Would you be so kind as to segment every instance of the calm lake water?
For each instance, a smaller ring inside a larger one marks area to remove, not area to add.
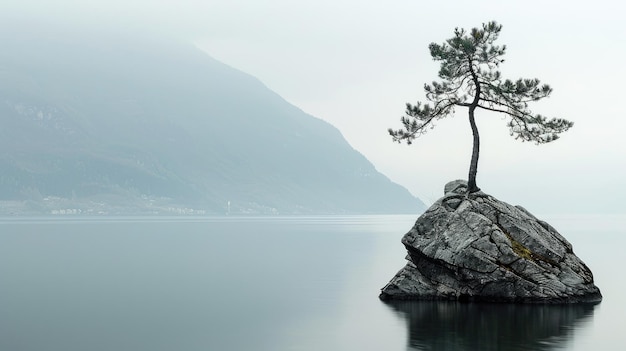
[[[573,306],[528,306],[418,302],[387,304],[377,298],[379,291],[404,264],[405,251],[399,240],[414,222],[417,216],[358,216],[350,217],[216,218],[0,219],[0,350],[57,350],[70,351],[245,350],[587,350],[624,350],[626,339],[623,321],[626,314],[626,285],[622,270],[626,265],[626,216],[543,216],[573,244],[575,253],[591,268],[605,299],[601,304]]]

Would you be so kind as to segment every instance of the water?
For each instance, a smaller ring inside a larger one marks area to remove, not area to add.
[[[625,216],[545,217],[574,245],[574,251],[589,265],[604,296],[602,304],[575,306],[527,306],[443,303],[382,303],[377,297],[379,290],[404,264],[405,251],[399,241],[415,220],[414,216],[251,218],[214,218],[0,219],[0,350],[116,350],[273,350],[590,350],[621,350],[626,341],[622,325],[626,304],[622,299],[625,282],[619,270],[626,265],[626,256],[623,252]]]

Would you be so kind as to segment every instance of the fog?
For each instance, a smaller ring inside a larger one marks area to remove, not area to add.
[[[394,144],[386,131],[389,127],[397,128],[406,103],[424,99],[423,84],[437,79],[438,64],[430,59],[427,46],[431,42],[442,42],[451,36],[454,27],[473,27],[494,19],[504,25],[499,42],[507,45],[506,62],[500,67],[504,78],[536,77],[551,85],[554,91],[551,97],[530,107],[535,112],[551,117],[562,117],[575,122],[574,127],[554,143],[539,146],[510,138],[504,117],[482,113],[477,116],[481,137],[481,150],[477,181],[482,190],[510,203],[520,204],[536,213],[626,213],[622,181],[626,176],[626,140],[620,135],[626,126],[625,109],[621,103],[626,70],[622,63],[626,50],[623,40],[626,35],[622,22],[623,6],[617,1],[577,1],[550,3],[535,0],[515,3],[496,1],[444,1],[429,3],[411,1],[361,2],[346,0],[307,2],[279,0],[240,1],[7,1],[0,6],[0,20],[12,31],[27,31],[34,26],[63,26],[76,30],[95,27],[123,32],[133,30],[151,32],[192,41],[214,58],[257,77],[270,88],[301,109],[338,127],[353,147],[361,152],[382,172],[428,203],[442,195],[443,186],[449,179],[466,178],[471,150],[471,132],[463,110],[459,108],[455,117],[440,121],[433,130],[416,140],[412,146]]]

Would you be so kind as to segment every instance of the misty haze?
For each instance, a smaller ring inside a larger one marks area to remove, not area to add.
[[[626,150],[621,85],[626,78],[621,61],[626,55],[620,3],[608,1],[555,4],[532,0],[523,3],[465,2],[359,2],[338,0],[307,3],[282,0],[140,1],[5,0],[0,9],[0,350],[133,350],[411,350],[621,350],[626,341],[621,325],[626,305],[620,298],[625,287],[618,268],[624,264]],[[554,88],[554,94],[530,107],[535,111],[576,123],[559,141],[540,146],[511,139],[505,118],[489,111],[475,114],[480,133],[480,168],[468,171],[473,135],[462,103],[430,132],[413,138],[411,147],[395,144],[386,129],[400,127],[405,105],[425,100],[424,84],[442,78],[428,51],[430,42],[442,43],[455,27],[468,29],[494,19],[504,27],[499,43],[508,46],[503,76],[540,78]]]
[[[15,33],[4,37],[1,80],[3,124],[0,189],[4,214],[101,214],[124,215],[151,214],[339,214],[356,213],[416,213],[425,207],[405,189],[389,180],[348,144],[335,128],[289,104],[253,77],[222,64],[187,43],[128,33],[122,37],[99,31],[75,32],[49,29],[45,32]]]

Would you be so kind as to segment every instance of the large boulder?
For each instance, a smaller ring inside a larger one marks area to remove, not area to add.
[[[453,181],[445,185],[445,195],[430,207],[416,222],[413,228],[401,239],[408,252],[408,262],[382,290],[380,298],[384,300],[392,299],[446,300],[533,303],[560,303],[599,302],[603,297],[594,283],[592,272],[573,252],[572,245],[549,224],[538,219],[522,207],[510,205],[482,192],[468,194],[466,181]]]

